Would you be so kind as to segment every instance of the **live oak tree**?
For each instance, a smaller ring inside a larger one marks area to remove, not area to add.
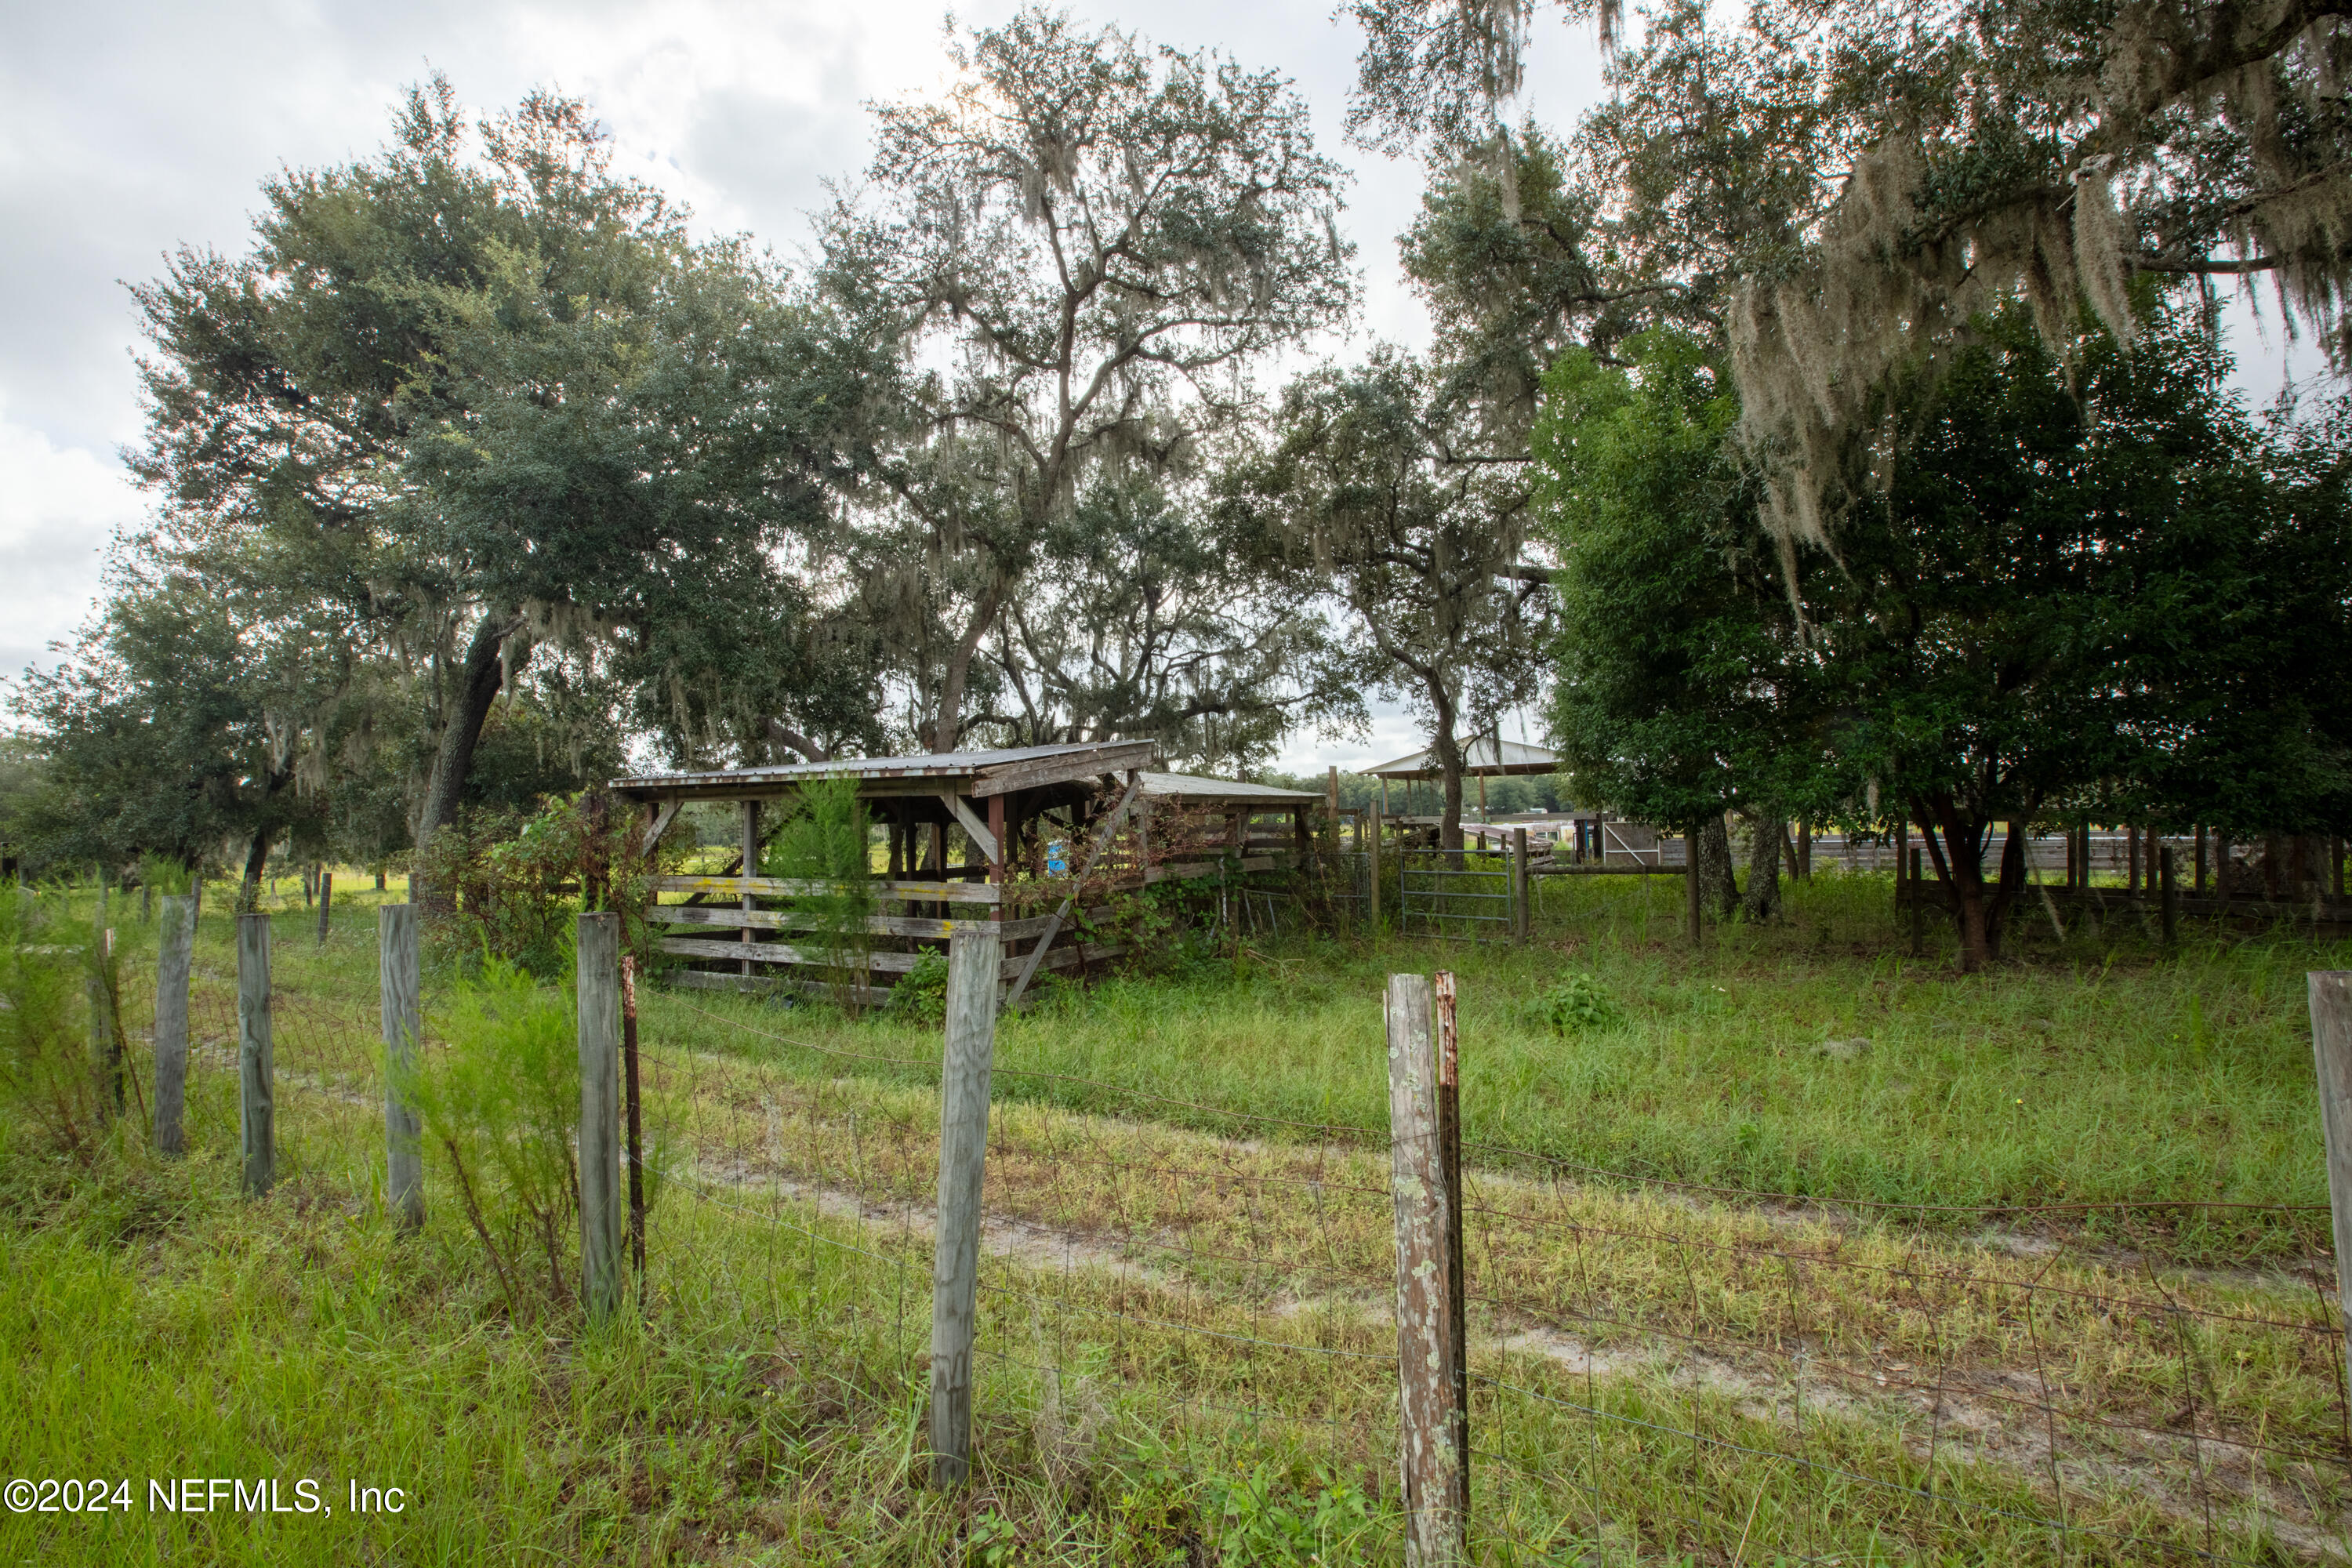
[[[336,606],[365,639],[416,679],[428,759],[411,790],[412,827],[420,843],[450,820],[464,797],[494,700],[526,679],[534,647],[549,647],[583,679],[653,689],[674,749],[690,753],[773,697],[773,681],[810,672],[805,597],[784,574],[785,546],[825,517],[814,478],[831,462],[830,425],[851,402],[825,384],[817,331],[771,271],[735,245],[692,245],[657,193],[612,175],[604,136],[577,103],[544,94],[469,129],[445,81],[411,94],[392,144],[366,161],[270,181],[253,251],[238,258],[183,251],[162,280],[138,291],[154,351],[145,362],[150,434],[134,464],[181,531],[263,537],[310,601]],[[837,710],[850,705],[830,676],[801,683]],[[555,703],[603,734],[614,720]]]
[[[1341,730],[1360,721],[1360,699],[1343,677],[1327,620],[1314,610],[1315,587],[1268,574],[1220,536],[1199,488],[1102,476],[1087,485],[1076,504],[1045,528],[1031,587],[1013,600],[982,655],[992,667],[998,710],[973,717],[1021,745],[1124,737],[1153,740],[1178,766],[1247,775],[1265,767],[1288,731],[1305,722]]]
[[[2342,6],[2317,0],[2058,6],[1963,0],[1922,8],[1879,0],[1759,5],[1726,27],[1692,0],[1649,13],[1644,40],[1612,65],[1612,97],[1576,134],[1591,226],[1577,246],[1617,287],[1670,283],[1709,295],[1743,395],[1741,438],[1768,478],[1764,515],[1783,539],[1821,542],[1879,491],[1899,429],[1883,419],[1894,388],[1953,363],[1979,315],[2023,300],[2053,348],[2063,349],[2085,308],[2126,342],[2135,332],[2133,277],[2198,285],[2263,278],[2289,317],[2341,343],[2339,306],[2352,277],[2352,136],[2343,83],[2352,46]],[[1503,116],[1518,86],[1532,0],[1361,0],[1348,8],[1367,29],[1352,122],[1359,135],[1509,174],[1515,163]],[[1614,26],[1615,4],[1564,0],[1562,11]]]
[[[41,786],[12,824],[21,848],[47,864],[121,866],[150,853],[194,868],[207,867],[228,842],[241,861],[241,906],[249,907],[278,839],[324,843],[331,779],[363,738],[388,672],[371,658],[346,610],[330,602],[285,593],[282,573],[249,539],[202,549],[173,548],[152,534],[117,552],[106,602],[56,668],[27,670],[11,703],[45,760]]]
[[[1746,815],[1753,825],[1748,911],[1759,918],[1774,910],[1782,824],[1793,814],[1817,817],[1845,803],[1845,778],[1825,747],[1830,714],[1819,656],[1808,647],[1780,577],[1778,552],[1759,517],[1757,484],[1729,442],[1739,411],[1717,356],[1703,339],[1661,328],[1622,344],[1627,367],[1607,364],[1585,349],[1569,349],[1546,378],[1544,411],[1534,433],[1540,521],[1562,563],[1553,577],[1560,606],[1550,697],[1550,730],[1580,794],[1642,820],[1683,826],[1698,845],[1714,900],[1727,913],[1736,897],[1723,824],[1727,812]]]
[[[1443,396],[1440,374],[1423,361],[1384,349],[1362,367],[1310,372],[1286,391],[1273,437],[1222,479],[1233,547],[1329,597],[1343,618],[1339,642],[1357,650],[1349,662],[1359,681],[1407,699],[1421,714],[1442,779],[1441,847],[1459,850],[1465,742],[1538,690],[1551,615],[1549,567],[1528,550],[1529,494],[1520,459],[1490,451],[1467,410]]]
[[[2199,324],[2141,304],[2144,329],[2130,353],[2086,319],[2060,355],[2021,305],[1977,323],[1978,342],[1937,376],[1920,375],[1899,411],[1909,427],[1886,479],[1885,503],[1848,516],[1833,559],[1805,546],[1793,595],[1730,432],[1737,404],[1690,350],[1644,356],[1638,385],[1573,355],[1554,371],[1543,436],[1549,514],[1561,532],[1564,621],[1556,722],[1579,769],[1594,768],[1611,794],[1672,820],[1684,799],[1705,810],[1735,789],[1822,815],[1875,819],[1888,807],[1916,825],[1957,910],[1968,967],[1998,957],[2006,914],[2026,888],[2025,845],[2037,820],[2073,820],[2088,808],[2150,814],[2178,830],[2196,821],[2328,820],[2352,778],[2333,671],[2351,651],[2340,426],[2275,433],[2247,418],[2223,386],[2224,360]],[[2005,858],[1988,879],[1981,855],[1999,823],[2009,824]]]
[[[1222,57],[1154,49],[1115,29],[1087,31],[1064,16],[1030,8],[957,46],[958,82],[946,95],[878,109],[877,150],[863,185],[840,196],[824,224],[823,286],[844,317],[900,356],[876,413],[891,436],[856,521],[867,534],[865,595],[904,658],[923,740],[950,750],[965,731],[975,669],[991,642],[1023,659],[1008,617],[1024,603],[1046,531],[1071,510],[1096,472],[1181,473],[1204,440],[1250,406],[1245,373],[1265,355],[1345,321],[1357,289],[1335,222],[1342,173],[1314,149],[1305,106],[1276,74],[1249,72]]]

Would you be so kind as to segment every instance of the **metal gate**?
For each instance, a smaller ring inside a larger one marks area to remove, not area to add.
[[[1506,858],[1465,854],[1460,857],[1409,858],[1400,865],[1400,933],[1470,940],[1509,941],[1516,928],[1509,862]]]

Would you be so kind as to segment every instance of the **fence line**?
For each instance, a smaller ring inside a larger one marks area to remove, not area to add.
[[[2169,1202],[1930,1205],[1762,1193],[1606,1170],[1498,1143],[1466,1146],[1506,1168],[1472,1173],[1462,1189],[1476,1440],[1478,1541],[1604,1544],[1622,1519],[1647,1543],[1743,1552],[1761,1513],[1757,1560],[1816,1561],[1822,1534],[1931,1543],[1972,1528],[2019,1551],[2065,1555],[2074,1542],[2180,1560],[2220,1560],[2270,1531],[2294,1543],[2327,1536],[2351,1500],[2352,1415],[2336,1363],[2341,1321],[2317,1289],[2308,1321],[2260,1310],[2281,1292],[2263,1282],[2162,1277],[2146,1255],[2134,1288],[2116,1258],[2062,1237],[2024,1278],[1966,1264],[1981,1247],[1875,1227],[1811,1237],[1847,1208],[1876,1221],[1958,1215],[2024,1221],[2219,1210],[2308,1216],[2326,1206]],[[1098,1079],[995,1065],[994,1073],[1292,1135],[1249,1147],[1165,1122],[1108,1123],[1096,1108],[1000,1100],[985,1138],[992,1184],[977,1273],[975,1360],[1036,1390],[986,1384],[974,1397],[999,1416],[1032,1396],[1040,1425],[1108,1394],[1125,1422],[1217,1435],[1219,1421],[1288,1430],[1320,1464],[1392,1463],[1396,1353],[1381,1349],[1390,1192],[1374,1175],[1393,1142],[1386,1130],[1241,1112]],[[649,1040],[643,1054],[658,1192],[713,1218],[651,1227],[655,1279],[761,1281],[772,1304],[804,1288],[800,1311],[778,1317],[779,1344],[806,1344],[813,1371],[859,1409],[903,1411],[919,1343],[925,1162],[936,1147],[939,1058],[859,1051],[793,1037],[670,995],[663,1001],[757,1047],[708,1051]],[[272,994],[277,1079],[287,1089],[362,1102],[383,1092],[370,1011],[288,986]],[[236,1036],[227,976],[199,971],[189,994],[189,1044],[208,1071]],[[919,1080],[809,1078],[770,1047],[898,1068]],[[1675,1192],[1717,1201],[1671,1229],[1641,1219]],[[278,1109],[299,1174],[302,1117]],[[1549,1185],[1516,1186],[1511,1164],[1550,1171]],[[1740,1204],[1801,1206],[1800,1215],[1740,1213]]]

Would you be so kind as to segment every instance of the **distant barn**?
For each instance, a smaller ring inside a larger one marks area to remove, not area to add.
[[[651,921],[678,930],[660,945],[685,963],[671,978],[688,985],[763,990],[782,982],[874,1002],[962,923],[988,921],[1003,939],[1007,1002],[1017,1001],[1036,976],[1114,959],[1120,950],[1066,938],[1059,906],[1076,889],[1091,900],[1171,879],[1286,871],[1302,867],[1325,802],[1318,794],[1155,771],[1150,742],[1108,742],[630,776],[614,782],[614,791],[646,807],[649,846],[688,802],[728,803],[740,811],[737,848],[722,872],[655,878]],[[758,875],[765,833],[812,780],[850,779],[886,839],[886,867],[866,885],[875,902],[855,984],[840,984],[843,955],[786,939],[819,928],[820,919],[795,906],[835,887]]]

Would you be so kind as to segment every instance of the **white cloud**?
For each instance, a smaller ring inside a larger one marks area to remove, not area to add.
[[[75,632],[97,595],[105,548],[116,530],[139,519],[142,500],[117,461],[80,448],[58,447],[45,435],[16,421],[5,402],[0,402],[0,676],[13,676],[30,663],[51,664],[48,645]]]

